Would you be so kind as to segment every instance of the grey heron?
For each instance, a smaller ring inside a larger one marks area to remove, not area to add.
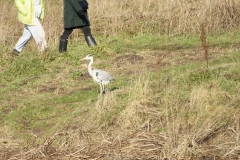
[[[80,61],[85,60],[90,60],[89,64],[88,65],[88,73],[92,76],[93,80],[99,84],[100,86],[100,95],[105,92],[105,85],[107,85],[110,81],[114,80],[114,77],[113,77],[107,72],[100,69],[92,69],[92,65],[94,60],[93,61],[93,56],[90,54],[89,53],[86,57],[81,59]]]

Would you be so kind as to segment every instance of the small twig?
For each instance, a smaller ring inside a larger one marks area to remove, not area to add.
[[[204,61],[205,59],[207,66],[207,70],[208,68],[208,48],[206,40],[206,36],[205,27],[202,23],[201,28],[201,34],[200,38],[202,43],[202,47],[204,52],[203,51],[204,55],[203,53]]]
[[[147,152],[158,150],[163,148],[155,148],[153,149],[144,150]]]
[[[86,147],[83,148],[71,154],[76,154],[80,152],[86,148]]]
[[[41,150],[40,152],[45,158],[46,156]]]
[[[69,155],[65,155],[65,157],[70,157],[79,158],[77,159],[81,158],[85,158],[85,159],[90,157],[88,156],[84,156],[80,155],[76,156],[71,154]]]
[[[145,145],[139,145],[138,148],[146,148],[144,147],[156,146],[153,144],[147,144]]]
[[[224,157],[225,157],[229,155],[233,152],[239,148],[240,148],[240,146],[238,146],[234,148],[229,152],[224,155]]]

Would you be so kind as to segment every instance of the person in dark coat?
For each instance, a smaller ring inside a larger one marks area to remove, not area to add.
[[[60,37],[59,52],[62,53],[67,51],[67,46],[68,38],[74,29],[81,28],[84,34],[86,42],[87,42],[88,46],[92,47],[97,45],[97,44],[94,38],[91,33],[90,23],[87,11],[88,7],[88,2],[85,0],[64,0],[64,31],[62,35]]]

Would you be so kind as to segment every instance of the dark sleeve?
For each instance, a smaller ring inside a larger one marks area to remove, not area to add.
[[[71,5],[77,13],[81,10],[83,10],[80,5],[79,6],[78,0],[67,0],[69,1]]]

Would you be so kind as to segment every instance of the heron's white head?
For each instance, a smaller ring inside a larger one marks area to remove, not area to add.
[[[89,60],[93,59],[93,56],[90,54],[88,54],[88,55],[80,60],[80,61],[85,60]]]

